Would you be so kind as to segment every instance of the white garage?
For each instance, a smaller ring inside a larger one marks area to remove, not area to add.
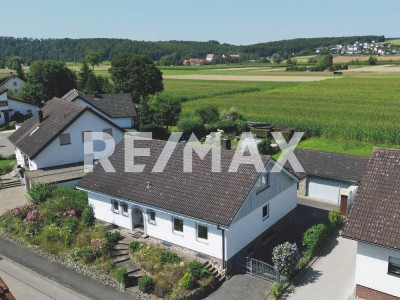
[[[341,195],[340,194],[341,189],[348,189],[352,186],[358,186],[358,182],[360,181],[367,163],[369,157],[364,157],[326,152],[302,149],[296,149],[294,152],[305,172],[297,175],[303,180],[299,183],[298,194],[299,197],[305,197],[329,204],[333,206],[339,207]]]

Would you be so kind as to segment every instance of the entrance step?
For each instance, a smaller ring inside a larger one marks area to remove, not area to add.
[[[114,264],[121,262],[127,261],[130,260],[130,256],[128,255],[122,255],[124,256],[120,256],[116,257],[112,260]]]

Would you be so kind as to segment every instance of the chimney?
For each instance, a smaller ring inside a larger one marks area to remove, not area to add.
[[[221,140],[221,143],[222,149],[229,150],[231,150],[231,139],[230,139],[225,138]]]
[[[43,112],[39,107],[38,112],[39,122],[40,124],[43,120]]]

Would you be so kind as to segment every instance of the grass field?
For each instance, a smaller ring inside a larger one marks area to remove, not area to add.
[[[334,56],[333,61],[335,63],[347,63],[351,61],[359,60],[360,62],[365,61],[367,61],[369,57],[368,55],[336,55],[338,56]],[[400,63],[400,55],[386,55],[384,56],[376,56],[377,60],[380,62],[387,62]]]
[[[294,127],[298,130],[308,131],[315,136],[336,140],[342,139],[369,142],[375,144],[389,144],[400,145],[400,123],[398,122],[400,114],[400,81],[396,78],[366,78],[349,77],[338,80],[329,80],[320,82],[304,83],[286,87],[269,89],[251,93],[225,95],[194,100],[186,102],[183,107],[184,112],[193,113],[197,107],[213,104],[218,106],[222,110],[235,106],[245,115],[248,120],[275,123],[283,123]]]
[[[400,45],[400,39],[396,39],[392,40],[388,40],[387,42],[384,43],[390,43],[394,45]]]

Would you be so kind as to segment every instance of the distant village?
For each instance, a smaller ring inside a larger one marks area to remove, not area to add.
[[[338,45],[329,47],[321,47],[317,48],[315,52],[318,54],[322,52],[328,52],[332,54],[353,55],[391,55],[400,54],[400,47],[391,43],[385,43],[372,41],[370,42],[358,42],[358,41],[353,44],[342,45]]]

